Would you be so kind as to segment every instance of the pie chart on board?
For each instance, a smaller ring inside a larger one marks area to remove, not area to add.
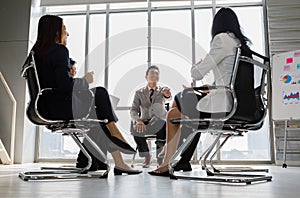
[[[282,82],[286,83],[290,83],[292,79],[293,78],[289,75],[285,75],[284,77],[283,75]]]

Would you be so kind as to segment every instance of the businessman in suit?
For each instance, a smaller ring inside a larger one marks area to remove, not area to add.
[[[134,124],[134,128],[132,133],[138,149],[140,157],[144,157],[145,159],[143,166],[144,168],[148,168],[151,162],[151,157],[148,146],[146,140],[145,135],[151,135],[156,134],[157,144],[157,154],[159,153],[159,149],[164,145],[164,141],[161,145],[159,140],[165,140],[166,136],[166,125],[165,120],[167,112],[165,106],[165,102],[171,100],[171,93],[169,88],[165,87],[161,87],[157,85],[159,78],[159,68],[155,65],[148,67],[145,77],[147,81],[147,85],[141,88],[136,91],[130,112],[131,118]]]

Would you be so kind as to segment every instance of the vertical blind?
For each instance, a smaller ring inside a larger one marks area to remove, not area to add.
[[[271,54],[276,54],[284,52],[296,50],[300,49],[300,0],[267,0],[267,11],[269,26],[269,46]]]

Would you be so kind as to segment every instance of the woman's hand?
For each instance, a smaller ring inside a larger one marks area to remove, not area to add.
[[[196,63],[193,65],[197,65],[201,63],[202,61],[202,59],[201,59]]]
[[[164,97],[168,98],[172,96],[171,95],[170,88],[166,87],[165,86],[162,90],[162,92],[164,96]]]
[[[84,79],[86,80],[88,84],[91,84],[93,81],[94,80],[93,77],[94,72],[89,72],[85,74],[83,78]]]
[[[200,91],[207,94],[211,92],[210,91],[209,88],[208,90],[202,90]],[[209,84],[203,84],[205,85],[201,85],[203,86],[206,87],[204,86],[209,86]]]
[[[197,84],[193,82],[191,82],[190,87],[183,85],[182,84],[183,89],[187,89],[188,88],[193,87]]]

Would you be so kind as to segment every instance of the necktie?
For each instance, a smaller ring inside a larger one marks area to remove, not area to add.
[[[150,99],[150,102],[152,102],[153,92],[154,94],[154,89],[150,89],[150,97],[149,95]]]

